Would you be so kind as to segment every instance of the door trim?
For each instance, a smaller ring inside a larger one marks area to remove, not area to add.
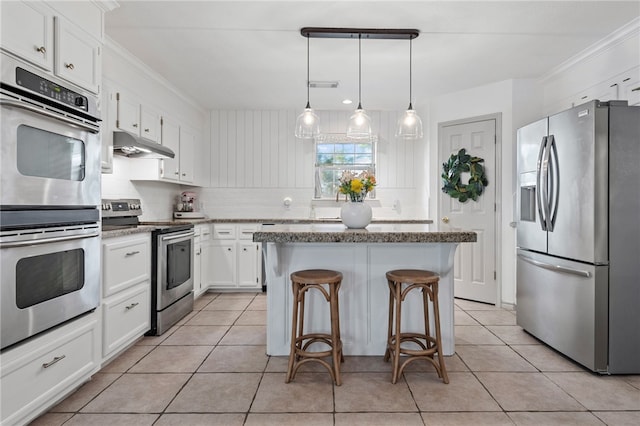
[[[502,220],[502,113],[498,112],[496,113],[476,116],[438,123],[437,144],[436,148],[437,158],[441,156],[440,148],[441,136],[443,132],[443,128],[455,125],[468,124],[482,121],[495,120],[495,132],[496,136],[495,147],[495,206],[494,223],[495,271],[496,289],[497,293],[496,298],[496,307],[502,307],[502,234],[501,230]],[[440,195],[438,191],[438,196],[435,197],[436,207],[436,215],[440,217]],[[441,186],[440,182],[441,166],[438,160],[438,185],[437,187],[439,192]],[[515,161],[512,165],[512,176],[515,176]],[[513,208],[515,213],[515,193],[512,198]],[[440,222],[439,217],[435,221],[440,230]]]

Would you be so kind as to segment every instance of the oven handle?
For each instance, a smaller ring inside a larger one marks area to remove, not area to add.
[[[4,243],[0,243],[0,248],[9,248],[36,245],[67,241],[81,239],[97,237],[99,236],[99,233],[90,233],[92,234],[87,234],[70,236],[66,236],[25,241],[11,242]]]
[[[52,112],[32,106],[26,103],[14,100],[8,99],[0,99],[0,105],[7,105],[23,109],[42,115],[59,120],[60,121],[80,127],[93,133],[98,133],[99,130],[80,121],[75,120]]]
[[[162,237],[162,241],[169,241],[182,238],[191,237],[195,236],[195,232],[194,231],[190,231],[188,232],[175,235],[165,236]]]

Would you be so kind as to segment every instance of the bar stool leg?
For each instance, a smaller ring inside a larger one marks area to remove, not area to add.
[[[297,337],[298,321],[299,295],[299,291],[300,289],[298,283],[292,283],[293,297],[292,330],[290,349],[290,353],[288,363],[288,368],[285,383],[289,383],[292,378],[294,362],[297,358]]]
[[[330,285],[330,307],[331,329],[332,350],[333,370],[334,370],[335,382],[337,386],[341,386],[340,366],[342,350],[341,349],[341,342],[339,336],[339,321],[337,299],[337,285]]]
[[[401,324],[402,286],[402,282],[394,282],[395,304],[395,330],[394,353],[392,357],[393,366],[392,383],[393,384],[397,383],[400,363],[400,349],[402,337],[401,334]]]
[[[441,377],[446,385],[449,383],[448,375],[446,369],[444,359],[442,352],[442,346],[440,328],[439,308],[438,299],[438,282],[432,284],[432,301],[434,309],[434,315],[436,331],[436,344],[438,349],[437,353],[438,357],[438,362],[440,367]]]

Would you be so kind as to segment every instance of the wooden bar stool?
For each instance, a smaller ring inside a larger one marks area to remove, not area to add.
[[[293,379],[298,368],[308,362],[317,362],[323,365],[329,372],[336,385],[341,386],[340,363],[344,361],[340,334],[338,292],[342,281],[342,273],[330,270],[316,269],[297,271],[291,274],[293,296],[293,305],[291,347],[286,380],[287,384]],[[330,333],[304,333],[304,323],[305,295],[307,291],[313,289],[318,289],[329,303],[331,326]],[[310,351],[309,346],[315,343],[326,344],[330,349],[322,351]],[[332,356],[332,365],[321,358]]]
[[[436,273],[425,270],[404,269],[388,271],[386,275],[390,291],[389,302],[388,335],[387,346],[384,357],[384,361],[391,360],[393,364],[392,377],[392,383],[396,383],[398,378],[409,363],[419,359],[427,360],[433,364],[439,376],[445,383],[449,382],[444,360],[441,350],[442,346],[441,339],[438,300],[438,287],[439,277]],[[402,304],[408,293],[415,289],[422,289],[424,321],[424,333],[406,332],[401,332],[401,320]],[[430,333],[429,318],[429,299],[432,303],[435,323],[435,337]],[[407,355],[406,359],[401,365],[400,360],[401,355]],[[434,354],[438,354],[438,362],[434,358]],[[403,284],[407,285],[403,291]]]

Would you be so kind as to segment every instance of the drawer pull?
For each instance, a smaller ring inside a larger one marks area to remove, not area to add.
[[[74,70],[74,68],[75,68],[73,63],[67,63],[69,64],[65,64],[65,67],[70,70]]]
[[[47,368],[51,366],[60,361],[66,357],[66,355],[62,355],[60,356],[54,357],[50,362],[41,364],[43,365],[41,366],[46,369]]]
[[[35,50],[38,52],[44,54],[46,54],[46,48],[43,46],[37,47],[36,45]]]
[[[133,256],[140,253],[140,251],[134,251],[130,252],[127,252],[125,255],[125,257],[128,257]]]
[[[139,306],[139,302],[134,302],[136,303],[133,303],[125,308],[127,310],[128,310],[135,308],[138,304]]]

